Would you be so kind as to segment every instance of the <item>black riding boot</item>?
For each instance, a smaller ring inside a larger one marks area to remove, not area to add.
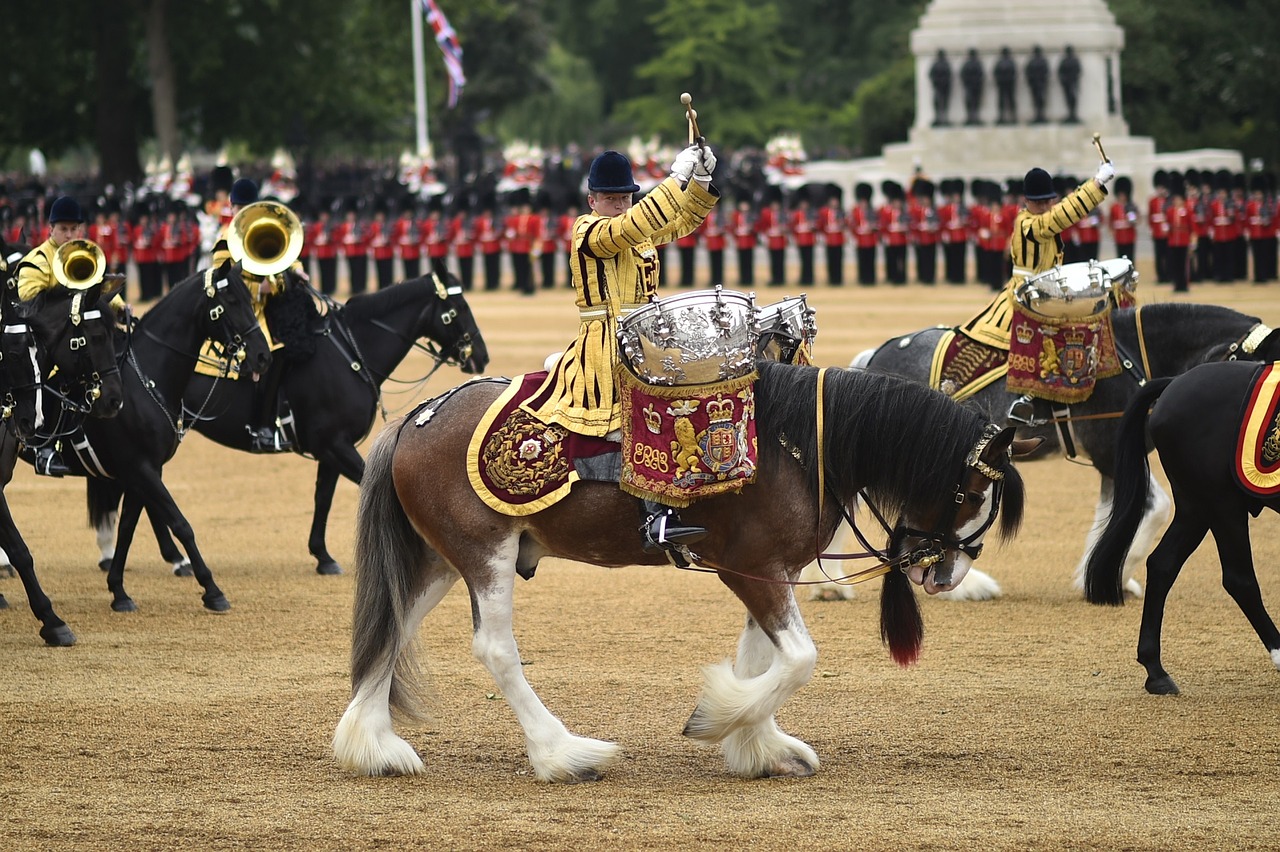
[[[683,524],[675,509],[650,500],[645,500],[644,504],[647,515],[646,520],[641,529],[644,551],[652,553],[671,551],[678,547],[694,543],[705,537],[708,532],[705,528]]]
[[[271,453],[291,451],[293,445],[285,431],[281,429],[277,419],[277,397],[284,367],[284,359],[278,349],[273,355],[271,364],[266,374],[255,389],[258,393],[253,421],[246,426],[251,436],[251,451],[257,453]]]
[[[55,477],[61,477],[69,473],[70,469],[66,466],[57,450],[52,445],[39,448],[35,451],[34,468],[37,474]]]

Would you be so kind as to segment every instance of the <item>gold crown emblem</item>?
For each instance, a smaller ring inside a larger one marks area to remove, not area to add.
[[[721,398],[714,401],[708,402],[706,408],[709,421],[713,422],[722,421],[728,421],[732,420],[736,406],[732,399],[727,399]]]
[[[1064,331],[1064,340],[1067,345],[1076,346],[1084,346],[1086,339],[1086,333],[1084,329],[1080,328],[1069,328]]]
[[[1023,345],[1030,344],[1034,336],[1034,328],[1024,321],[1018,324],[1015,329],[1016,340]]]
[[[648,404],[643,410],[643,414],[646,426],[649,431],[654,434],[658,434],[661,432],[662,422],[661,414],[654,408],[652,404]]]

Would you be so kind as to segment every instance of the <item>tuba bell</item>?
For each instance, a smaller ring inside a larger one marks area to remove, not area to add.
[[[273,201],[259,201],[245,206],[235,216],[227,228],[227,244],[233,260],[240,263],[245,272],[264,277],[283,272],[297,260],[303,247],[303,231],[301,223],[295,213],[283,204]]]
[[[106,271],[107,266],[105,254],[99,245],[87,239],[74,239],[66,242],[58,248],[52,261],[52,271],[57,282],[68,289],[77,290],[86,290],[101,282]]]

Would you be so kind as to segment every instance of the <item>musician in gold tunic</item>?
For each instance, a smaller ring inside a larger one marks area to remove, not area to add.
[[[988,346],[1007,351],[1009,347],[1016,288],[1030,277],[1063,263],[1061,232],[1087,216],[1107,195],[1106,185],[1115,175],[1115,168],[1109,160],[1100,164],[1096,175],[1055,204],[1058,195],[1048,172],[1040,168],[1032,168],[1024,178],[1025,205],[1016,217],[1009,247],[1013,263],[1013,275],[986,308],[959,328],[964,334]]]
[[[697,230],[718,201],[720,193],[710,184],[716,157],[706,145],[692,145],[680,152],[668,177],[634,206],[633,195],[637,190],[629,160],[617,151],[607,151],[594,158],[588,176],[588,213],[574,221],[570,270],[581,322],[576,339],[554,364],[541,388],[520,407],[544,422],[557,424],[579,434],[620,440],[621,412],[613,371],[619,360],[617,338],[618,319],[643,306],[655,295],[659,280],[659,261],[656,248]],[[688,543],[705,534],[705,530],[669,523],[675,514],[664,506],[650,516],[648,544],[659,550],[670,543]]]

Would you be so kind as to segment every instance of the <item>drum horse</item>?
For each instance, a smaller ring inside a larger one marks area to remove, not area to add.
[[[1067,458],[1093,466],[1101,478],[1095,517],[1075,572],[1075,587],[1083,589],[1086,559],[1110,510],[1114,491],[1115,447],[1119,418],[1128,402],[1149,379],[1179,375],[1201,363],[1235,359],[1265,361],[1280,358],[1280,337],[1258,319],[1215,304],[1159,303],[1111,310],[1111,320],[1116,348],[1124,368],[1118,375],[1098,379],[1091,397],[1085,401],[1062,406],[1037,399],[1026,422],[1019,423],[1019,435],[1043,437],[1045,450],[1058,447]],[[924,384],[929,382],[936,345],[951,328],[939,326],[896,337],[855,357],[852,367],[901,376]],[[1098,272],[1111,288],[1135,288],[1138,274],[1129,260],[1122,258],[1062,265],[1040,275],[1041,285],[1058,278],[1060,294],[1096,295]],[[1126,593],[1140,597],[1141,587],[1133,574],[1169,519],[1170,499],[1153,479],[1147,488],[1148,500],[1123,572]],[[1006,391],[1003,380],[985,386],[963,401],[994,422],[1005,423],[1018,395]],[[942,597],[954,599],[987,599],[999,595],[999,585],[988,574],[974,568],[963,587]]]
[[[892,520],[882,601],[881,635],[897,663],[909,665],[921,651],[922,625],[911,582],[932,594],[960,582],[998,516],[1001,535],[1012,535],[1022,518],[1023,485],[1010,459],[1034,448],[935,391],[889,376],[746,359],[758,373],[753,390],[759,456],[755,480],[737,492],[704,498],[681,511],[686,520],[709,530],[694,554],[697,568],[715,573],[748,609],[735,660],[708,667],[701,697],[683,730],[686,736],[721,745],[728,772],[747,777],[811,775],[820,764],[812,747],[778,729],[774,715],[812,676],[817,654],[792,589],[800,570],[828,540],[859,493]],[[480,499],[468,478],[467,451],[478,423],[501,392],[495,383],[477,382],[458,388],[385,427],[370,450],[358,508],[351,700],[337,727],[332,748],[342,767],[367,775],[422,773],[422,758],[392,728],[392,711],[403,719],[422,718],[414,636],[425,617],[461,578],[472,601],[472,652],[488,670],[525,731],[528,758],[538,779],[564,782],[596,780],[620,751],[615,743],[574,735],[541,701],[525,678],[513,632],[514,580],[549,555],[607,567],[664,565],[664,557],[644,552],[637,529],[643,517],[640,501],[610,482],[578,481],[563,499],[536,513],[515,517],[497,512]]]

